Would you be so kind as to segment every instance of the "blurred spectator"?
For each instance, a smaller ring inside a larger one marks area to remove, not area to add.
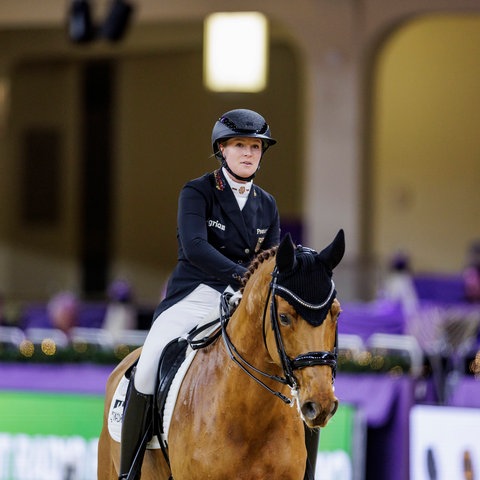
[[[78,298],[74,293],[68,291],[64,291],[58,293],[52,297],[48,303],[47,308],[48,314],[52,327],[57,328],[61,330],[68,335],[69,331],[74,327],[77,326],[79,313],[80,304]]]
[[[404,252],[400,251],[395,253],[389,262],[388,271],[380,292],[380,297],[386,300],[397,302],[402,306],[403,314],[408,318],[414,316],[418,311],[419,305],[419,301],[413,280],[410,265],[410,257]]]
[[[471,245],[468,251],[467,258],[467,264],[463,272],[463,277],[466,299],[471,302],[480,302],[480,240],[476,240]]]
[[[128,281],[119,279],[112,282],[109,287],[107,292],[108,296],[108,304],[103,325],[102,326],[105,330],[109,331],[114,337],[119,334],[122,330],[137,329],[137,312],[134,304],[132,288]]]

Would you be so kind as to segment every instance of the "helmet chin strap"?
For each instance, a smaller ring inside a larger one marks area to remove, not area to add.
[[[240,181],[243,181],[247,182],[253,179],[255,176],[257,172],[260,167],[260,163],[256,170],[251,176],[247,177],[242,177],[234,173],[228,165],[228,164],[225,159],[226,158],[223,158],[222,163],[222,167],[223,167],[235,178]]]

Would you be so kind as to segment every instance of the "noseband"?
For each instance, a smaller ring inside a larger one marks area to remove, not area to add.
[[[288,404],[293,405],[294,400],[271,388],[250,372],[246,367],[265,377],[289,386],[293,394],[298,391],[298,382],[294,374],[295,370],[313,366],[329,366],[332,370],[332,385],[336,376],[338,349],[338,327],[335,334],[335,343],[333,351],[320,351],[301,354],[292,359],[286,352],[280,330],[278,318],[278,310],[275,298],[279,290],[295,299],[305,307],[317,310],[323,308],[331,301],[335,291],[335,285],[331,279],[331,289],[326,299],[320,304],[312,304],[302,300],[299,296],[277,283],[278,272],[276,267],[272,273],[273,280],[270,284],[269,291],[265,305],[263,317],[263,338],[266,349],[266,313],[270,305],[271,326],[274,332],[277,350],[281,361],[284,377],[271,375],[258,369],[252,365],[240,355],[227,333],[226,329],[230,316],[230,310],[228,302],[228,294],[222,294],[220,309],[220,319],[223,339],[231,359],[236,363],[254,380],[273,394]]]

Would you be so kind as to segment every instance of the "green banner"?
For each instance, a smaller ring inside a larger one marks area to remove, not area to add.
[[[72,394],[2,391],[0,395],[0,451],[0,480],[96,480],[97,453],[98,439],[102,424],[104,396]]]
[[[77,480],[96,480],[96,469],[98,438],[101,430],[104,406],[104,396],[75,394],[2,391],[0,397],[0,480],[62,480],[71,478]],[[341,404],[338,410],[327,426],[321,430],[316,476],[316,480],[354,480],[361,479],[362,462],[357,457],[363,450],[357,441],[361,436],[358,413],[353,405]]]
[[[68,436],[80,436],[86,439],[97,438],[101,432],[104,396],[55,393],[42,393],[2,391],[0,395],[0,432]]]
[[[321,430],[319,449],[321,451],[327,451],[344,450],[350,457],[352,454],[352,446],[355,418],[356,410],[353,406],[345,404],[341,404],[334,416],[329,422],[325,428]]]
[[[317,458],[315,477],[316,480],[364,480],[364,460],[366,427],[362,419],[362,415],[354,406],[341,403],[333,418],[329,422],[325,428],[321,429],[319,447],[319,452]]]

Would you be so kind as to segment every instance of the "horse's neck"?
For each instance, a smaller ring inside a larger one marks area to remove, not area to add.
[[[243,359],[256,369],[271,376],[282,376],[283,372],[278,365],[274,363],[264,343],[263,327],[263,305],[253,312],[247,310],[243,299],[232,318],[227,328],[230,339],[241,359],[235,354],[236,358],[249,373],[268,388],[263,387],[228,357],[227,352],[221,346],[219,351],[223,351],[223,357],[217,358],[216,367],[223,372],[228,371],[228,375],[222,375],[216,386],[218,390],[222,392],[219,396],[227,404],[236,404],[241,403],[241,408],[236,414],[236,419],[246,431],[250,430],[249,435],[253,435],[257,432],[266,429],[270,432],[278,432],[284,428],[285,416],[284,416],[286,405],[271,392],[276,391],[288,396],[290,391],[286,386],[274,380],[255,371],[243,362]],[[253,397],[257,401],[249,402],[240,400]]]
[[[249,313],[241,303],[232,317],[228,326],[227,331],[237,351],[249,361],[252,359],[259,361],[264,357],[269,356],[264,344],[262,326],[262,318],[263,312]]]
[[[259,266],[247,283],[241,300],[238,307],[232,316],[227,327],[227,333],[235,350],[235,354],[243,365],[252,373],[254,372],[247,366],[249,364],[267,375],[281,376],[283,372],[279,366],[273,360],[265,344],[264,328],[269,329],[271,325],[265,325],[263,321],[270,321],[263,318],[267,307],[268,312],[270,299],[269,294],[271,275],[274,265],[274,258],[270,258]],[[246,380],[248,387],[259,388],[257,384],[243,371],[237,366],[234,371],[240,375],[238,380],[241,384]],[[282,385],[260,374],[256,373],[253,375],[276,390],[283,389]]]
[[[237,309],[233,315],[228,326],[228,330],[230,337],[238,352],[248,361],[252,363],[258,368],[263,368],[272,363],[264,342],[264,315],[265,305],[268,300],[268,284],[264,280],[250,283],[246,288],[241,301]]]

